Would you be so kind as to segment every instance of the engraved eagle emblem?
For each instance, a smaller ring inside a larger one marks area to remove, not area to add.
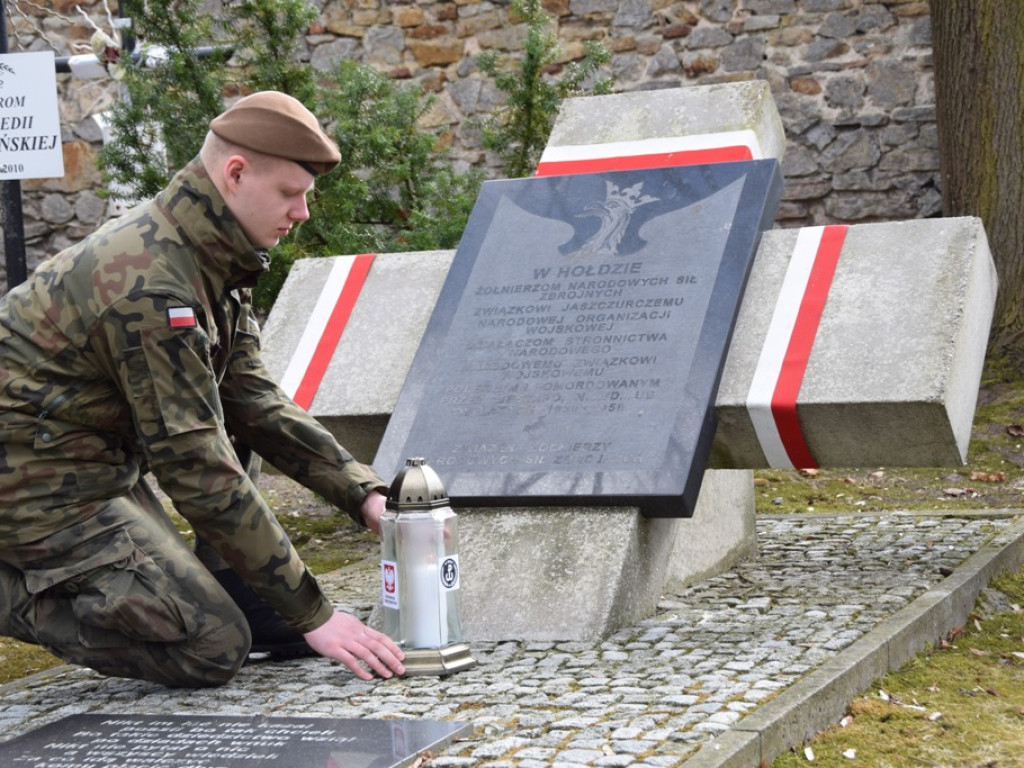
[[[606,200],[588,203],[584,208],[581,217],[593,216],[602,219],[598,231],[582,245],[576,254],[595,255],[617,255],[620,243],[626,232],[631,217],[634,211],[645,204],[656,202],[659,198],[642,193],[643,181],[628,187],[622,188],[610,181],[606,181]]]

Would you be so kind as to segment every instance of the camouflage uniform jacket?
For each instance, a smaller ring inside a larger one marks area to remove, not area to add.
[[[249,303],[249,289],[269,263],[265,252],[254,250],[197,158],[175,176],[163,193],[42,264],[28,280],[0,300],[0,549],[41,539],[101,510],[105,501],[128,493],[148,470],[199,535],[212,545],[296,628],[306,632],[326,622],[332,609],[236,456],[233,440],[254,450],[282,471],[360,519],[359,509],[368,491],[384,485],[369,468],[355,461],[323,427],[301,410],[270,378],[259,355],[259,330]]]

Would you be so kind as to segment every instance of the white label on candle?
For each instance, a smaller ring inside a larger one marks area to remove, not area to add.
[[[457,554],[446,556],[440,565],[440,580],[443,591],[451,591],[459,589],[460,572]]]
[[[399,607],[399,600],[397,570],[397,564],[392,561],[381,560],[381,565],[382,587],[382,603],[383,607],[397,610]]]

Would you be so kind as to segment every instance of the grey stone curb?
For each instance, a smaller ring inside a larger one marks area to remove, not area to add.
[[[902,667],[929,644],[937,643],[950,631],[966,622],[981,592],[995,576],[1016,571],[1024,562],[1024,523],[1023,519],[1000,533],[957,568],[950,576],[821,666],[746,717],[683,763],[679,768],[751,768],[770,763],[783,752],[799,745],[841,719],[852,699],[866,691],[875,680]]]

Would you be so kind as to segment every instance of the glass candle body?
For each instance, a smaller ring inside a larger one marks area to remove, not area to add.
[[[457,517],[449,506],[431,509],[394,511],[388,508],[380,519],[383,631],[404,649],[436,649],[463,641],[460,614],[460,575],[458,553]]]

